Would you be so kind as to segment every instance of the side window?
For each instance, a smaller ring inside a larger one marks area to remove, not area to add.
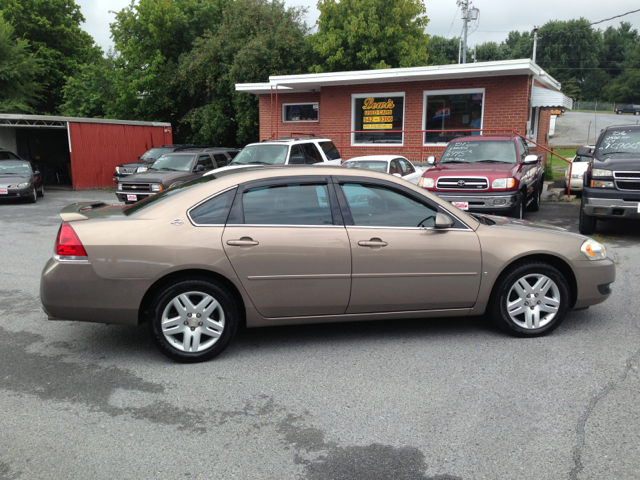
[[[237,156],[239,152],[237,151],[228,151],[227,154],[231,157],[229,158],[233,159]]]
[[[403,159],[398,159],[399,162],[402,170],[402,175],[408,175],[415,172],[415,170],[411,164],[407,160]]]
[[[216,164],[218,168],[225,166],[228,164],[227,157],[223,154],[214,154],[214,159]]]
[[[332,225],[333,223],[328,197],[327,184],[288,184],[255,188],[244,193],[243,198],[243,205],[245,224],[272,225]]]
[[[400,192],[384,187],[378,186],[347,183],[341,186],[347,200],[354,222],[356,226],[395,227],[434,227],[437,210],[423,204]]]
[[[521,138],[517,139],[518,144],[518,148],[520,152],[520,156],[522,162],[524,159],[528,154],[528,148]]]
[[[291,148],[290,156],[288,164],[305,164],[305,155],[301,145],[293,145]]]
[[[19,160],[21,159],[16,155],[11,152],[7,152],[9,156],[10,159]]]
[[[211,159],[209,155],[203,155],[199,156],[197,161],[197,165],[203,165],[204,169],[204,171],[207,171],[213,169],[213,162]]]
[[[336,160],[342,158],[338,150],[335,145],[332,141],[327,141],[325,142],[319,142],[320,145],[325,155],[328,160]]]
[[[392,174],[401,174],[400,168],[398,164],[398,161],[394,159],[390,163],[389,173]]]
[[[218,195],[190,210],[188,214],[193,223],[197,225],[225,225],[236,190],[234,189]]]
[[[307,158],[306,163],[311,164],[320,163],[318,162],[323,162],[323,158],[314,143],[307,143],[303,145]]]
[[[0,152],[0,160],[7,160],[11,159],[9,152]]]

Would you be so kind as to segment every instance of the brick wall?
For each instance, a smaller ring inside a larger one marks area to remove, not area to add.
[[[442,146],[421,146],[422,133],[405,133],[404,146],[351,146],[349,133],[339,134],[351,130],[351,94],[370,93],[405,92],[405,107],[404,130],[422,130],[423,98],[423,91],[485,88],[484,105],[483,129],[499,129],[506,133],[514,130],[525,135],[529,111],[530,81],[528,76],[511,76],[446,80],[323,87],[320,93],[279,93],[277,108],[274,94],[273,101],[273,108],[277,113],[272,127],[270,114],[272,104],[270,95],[260,95],[260,140],[270,138],[275,132],[275,121],[278,121],[278,137],[289,136],[293,132],[305,132],[325,135],[333,140],[339,148],[343,159],[361,155],[382,154],[392,153],[402,155],[413,161],[420,161],[429,155],[442,153]],[[315,102],[319,102],[319,123],[282,123],[282,103]],[[548,113],[545,125],[548,133]]]

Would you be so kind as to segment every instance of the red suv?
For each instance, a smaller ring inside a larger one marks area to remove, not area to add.
[[[523,218],[525,206],[532,211],[538,211],[540,204],[544,171],[541,156],[531,154],[525,141],[519,136],[470,136],[457,138],[449,143],[438,162],[431,156],[426,161],[434,167],[427,170],[419,181],[419,185],[464,210],[475,212]]]

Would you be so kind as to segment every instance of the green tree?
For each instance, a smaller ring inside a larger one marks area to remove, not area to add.
[[[532,58],[533,42],[533,37],[532,33],[528,32],[510,31],[504,42],[499,45],[505,55],[505,59],[515,59]]]
[[[14,30],[0,15],[0,113],[30,113],[34,111],[33,106],[38,100],[38,93],[42,87],[33,79],[41,72],[40,61],[29,50],[28,40],[15,39]]]
[[[476,46],[475,50],[475,60],[480,61],[494,61],[507,59],[503,47],[495,42],[486,42]]]
[[[631,51],[627,52],[627,57],[622,65],[622,72],[611,84],[606,91],[607,96],[609,100],[617,102],[630,103],[638,103],[640,96],[640,44],[637,44]]]
[[[444,37],[434,35],[429,38],[429,42],[427,46],[428,62],[429,65],[437,65],[454,64],[458,62],[458,57],[460,40],[457,38],[448,39]]]
[[[108,118],[113,116],[114,112],[116,96],[116,77],[112,53],[106,58],[101,58],[93,63],[83,65],[76,76],[67,78],[67,82],[63,88],[64,102],[60,108],[62,115],[95,118]]]
[[[254,95],[235,91],[235,83],[266,82],[270,75],[303,73],[307,71],[310,64],[310,51],[304,39],[309,30],[303,19],[304,10],[297,8],[286,8],[282,0],[234,0],[224,11],[222,22],[217,32],[209,32],[195,42],[193,49],[182,57],[174,81],[174,88],[180,91],[181,98],[189,98],[192,108],[182,118],[178,129],[179,135],[189,141],[217,145],[244,144],[258,139],[258,98]]]
[[[317,5],[321,15],[317,22],[318,32],[307,37],[316,57],[316,62],[309,70],[313,72],[323,72],[427,65],[427,48],[429,36],[423,31],[428,22],[424,0],[333,0],[319,0]]]
[[[621,74],[623,70],[623,65],[628,55],[640,41],[640,37],[637,30],[631,28],[631,24],[627,22],[621,22],[618,28],[608,27],[603,33],[603,41],[604,47],[601,51],[600,60],[601,67],[605,69],[611,77],[615,78]]]
[[[75,74],[82,64],[89,63],[100,57],[101,51],[94,43],[92,37],[79,27],[84,20],[79,7],[73,0],[0,0],[0,15],[13,26],[17,37],[29,41],[30,46],[42,63],[42,68],[33,74],[35,82],[42,85],[44,94],[39,97],[34,107],[36,112],[49,114],[56,113],[63,99],[62,87],[65,83],[65,77]]]

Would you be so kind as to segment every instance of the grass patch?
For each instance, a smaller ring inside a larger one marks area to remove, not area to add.
[[[605,237],[600,234],[595,233],[590,237],[592,238],[598,242],[603,243],[620,240],[620,238],[614,237]]]
[[[601,114],[615,114],[615,112],[611,110],[571,110],[571,112],[580,112],[584,113]]]

